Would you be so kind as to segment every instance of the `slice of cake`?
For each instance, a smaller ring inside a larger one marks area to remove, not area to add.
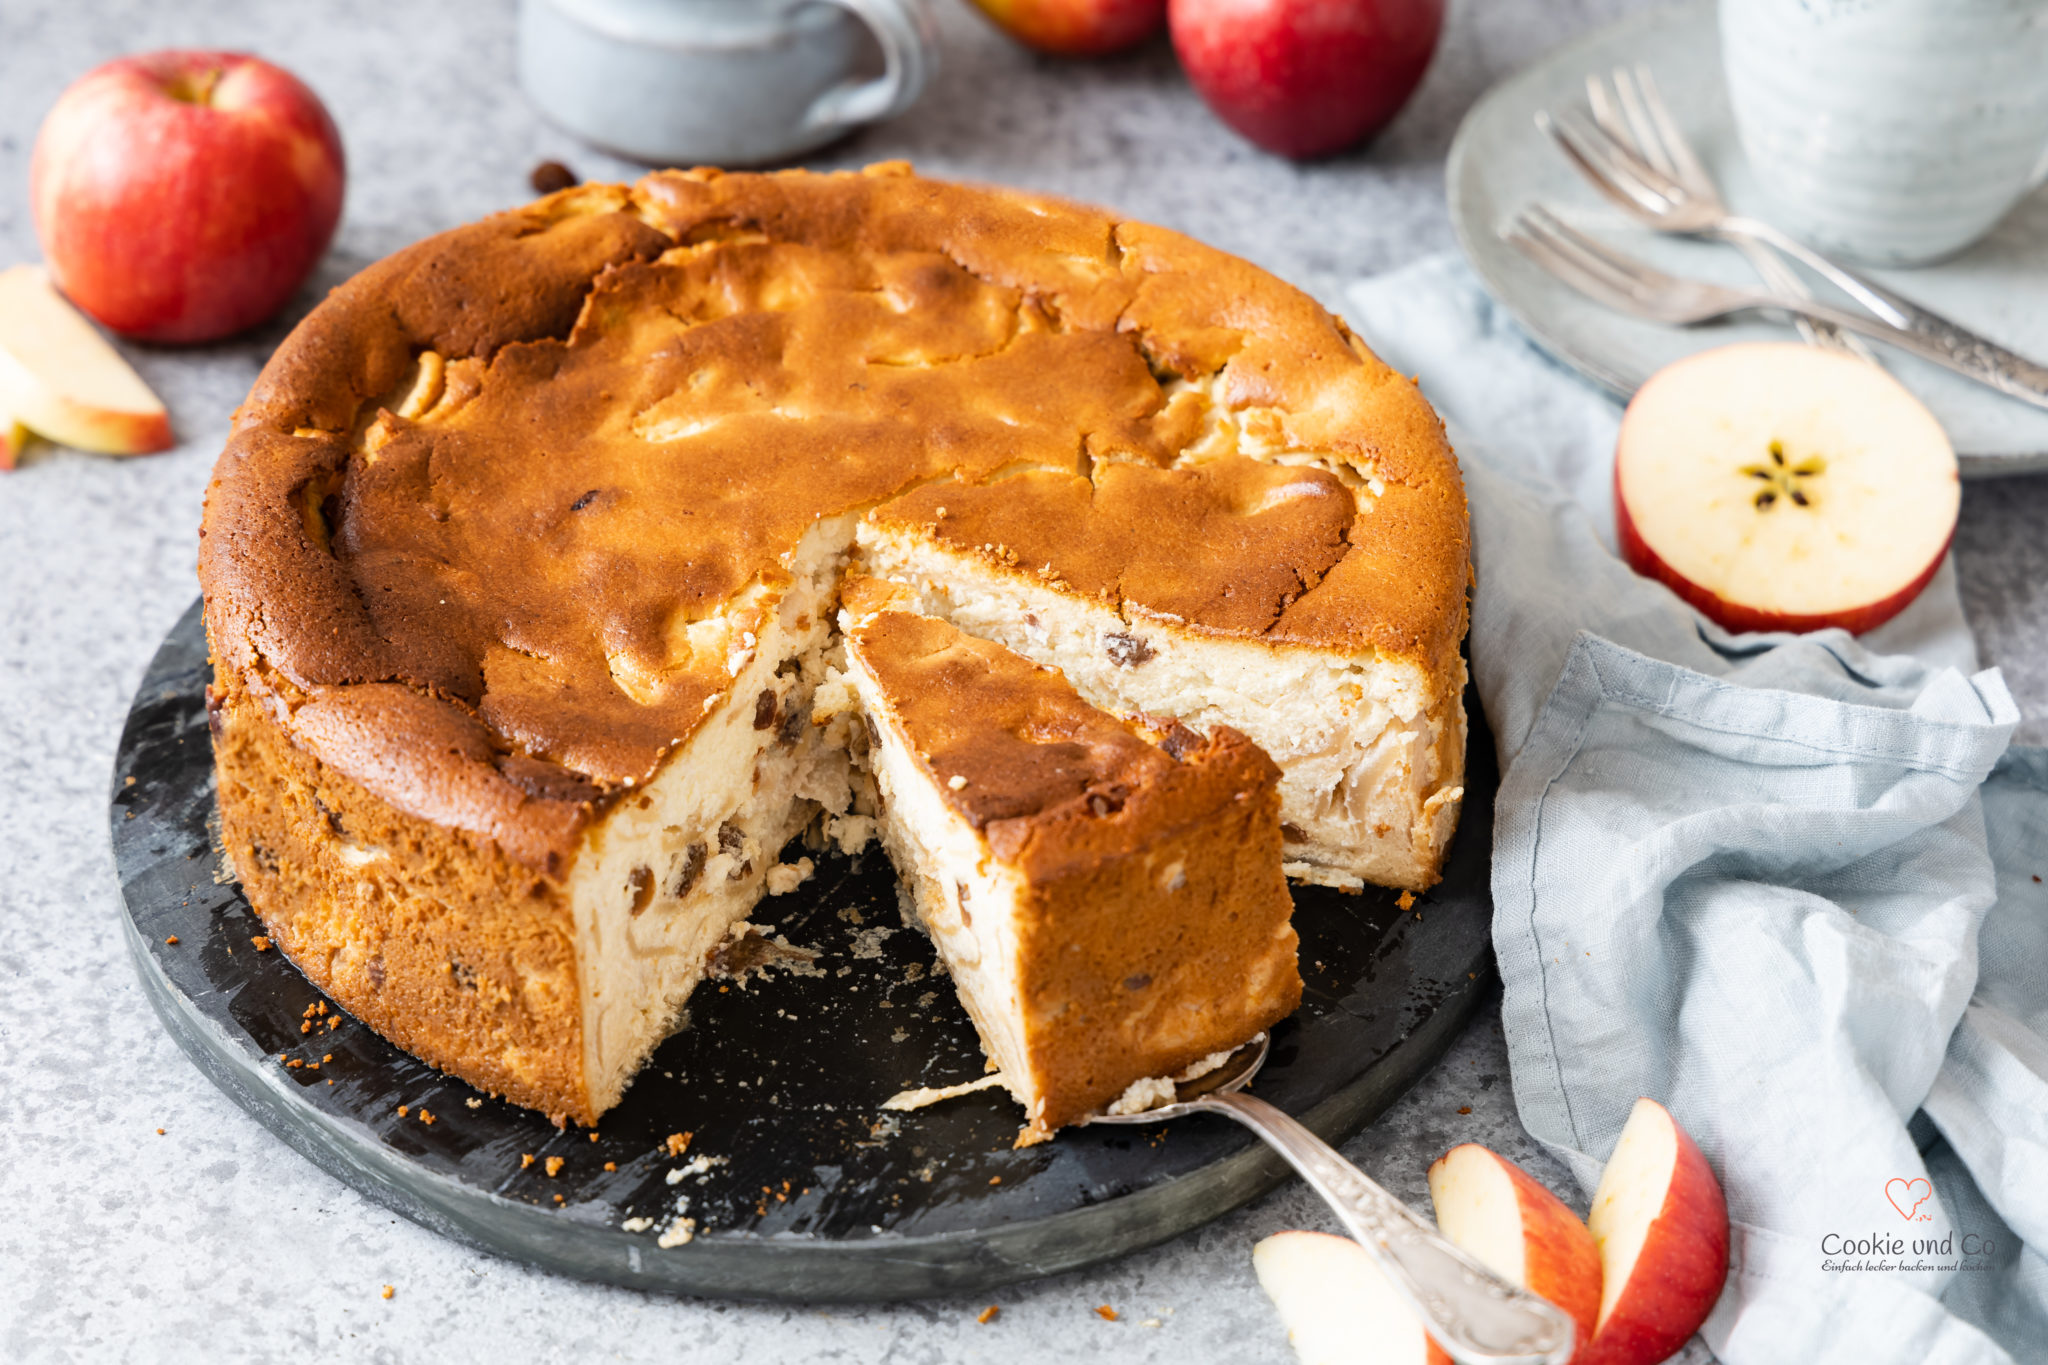
[[[849,679],[863,715],[885,846],[1008,1089],[1027,1111],[1020,1146],[1108,1106],[1150,1078],[1172,1075],[1243,1043],[1294,1011],[1301,997],[1290,899],[1281,870],[1276,768],[1242,734],[1220,727],[1206,739],[1171,721],[1157,729],[1106,714],[1084,701],[1058,672],[912,610],[880,583],[849,580],[841,621]]]
[[[1403,580],[1407,565],[1384,550],[1407,499],[1398,485],[1373,488],[1342,467],[1279,463],[1215,453],[1168,469],[1134,462],[1099,463],[1089,476],[1038,470],[983,483],[961,480],[932,483],[870,512],[857,532],[865,567],[916,592],[918,608],[1059,669],[1086,700],[1110,711],[1169,716],[1202,731],[1225,725],[1247,736],[1278,763],[1287,872],[1305,880],[1354,889],[1362,882],[1420,891],[1437,882],[1463,794],[1463,660],[1418,624],[1411,633],[1352,629],[1362,595],[1379,603],[1381,620],[1401,621],[1409,599],[1434,598],[1437,586]]]

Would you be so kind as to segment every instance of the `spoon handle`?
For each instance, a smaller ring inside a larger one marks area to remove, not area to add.
[[[1211,1094],[1189,1102],[1189,1107],[1224,1114],[1251,1129],[1283,1156],[1336,1213],[1349,1233],[1373,1255],[1443,1349],[1462,1365],[1561,1365],[1572,1353],[1574,1329],[1570,1318],[1554,1305],[1503,1280],[1452,1243],[1300,1123],[1267,1102],[1240,1091]]]

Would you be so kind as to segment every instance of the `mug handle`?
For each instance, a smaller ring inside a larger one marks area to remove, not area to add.
[[[846,9],[870,28],[881,46],[886,65],[883,75],[866,81],[849,81],[826,90],[814,100],[804,115],[802,126],[807,130],[845,128],[893,117],[906,110],[917,100],[937,67],[938,47],[935,24],[924,0],[819,0]]]

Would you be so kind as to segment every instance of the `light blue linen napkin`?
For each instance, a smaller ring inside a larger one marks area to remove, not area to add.
[[[2048,863],[2048,761],[2018,750],[1987,787],[2019,717],[1997,672],[1980,672],[1949,566],[1899,618],[1859,640],[1844,634],[1729,636],[1612,555],[1611,461],[1620,408],[1535,349],[1457,259],[1441,257],[1352,287],[1343,312],[1389,364],[1414,375],[1447,421],[1471,495],[1476,576],[1470,658],[1502,762],[1494,854],[1495,939],[1517,1104],[1525,1126],[1569,1164],[1589,1194],[1637,1095],[1665,1102],[1720,1172],[1734,1225],[1730,1284],[1702,1335],[1725,1362],[2048,1362],[2048,902],[2026,859]],[[1905,1242],[1900,1256],[1839,1251],[1871,1237]]]

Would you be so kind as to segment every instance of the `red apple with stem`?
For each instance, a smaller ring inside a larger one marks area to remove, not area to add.
[[[1884,370],[1849,353],[1789,342],[1736,344],[1704,351],[1668,366],[1643,383],[1624,415],[1617,444],[1615,476],[1617,548],[1633,569],[1662,582],[1700,611],[1731,631],[1871,630],[1909,605],[1940,568],[1956,528],[1960,499],[1957,462],[1948,438],[1924,405]]]
[[[1444,0],[1168,0],[1168,23],[1181,64],[1200,95],[1223,121],[1259,147],[1297,160],[1335,153],[1384,127],[1402,107],[1421,82],[1442,31]]]
[[[1156,34],[1165,24],[1166,0],[972,0],[978,9],[1002,30],[1025,45],[1051,55],[1067,57],[1100,57],[1131,47]]]
[[[117,59],[90,72],[67,89],[43,121],[31,162],[31,210],[53,280],[74,303],[110,329],[137,339],[162,342],[205,342],[245,329],[270,317],[305,279],[332,238],[342,204],[345,170],[339,134],[319,99],[289,72],[249,55],[207,51],[164,51]]]

